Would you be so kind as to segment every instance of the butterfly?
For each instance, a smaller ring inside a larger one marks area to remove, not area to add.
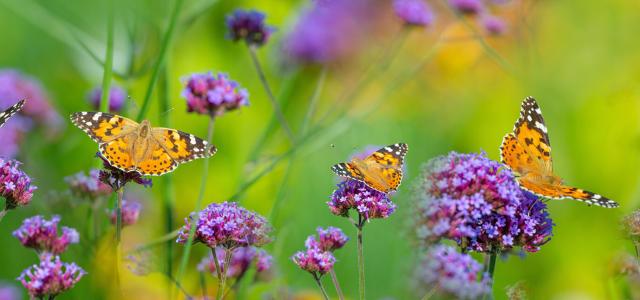
[[[4,111],[0,113],[0,127],[4,125],[7,121],[9,119],[16,113],[20,111],[23,107],[25,102],[25,100],[21,100],[15,104]]]
[[[208,142],[196,137],[191,134],[168,128],[152,127],[147,119],[139,123],[118,115],[99,112],[78,112],[71,115],[71,122],[81,129],[99,144],[99,151],[106,160],[113,166],[125,172],[135,171],[143,175],[161,175],[172,171],[180,164],[199,158],[209,157],[215,154],[217,150],[215,146],[209,146]]]
[[[534,98],[528,96],[522,103],[520,117],[516,122],[512,133],[508,133],[503,139],[500,149],[501,153],[501,162],[514,172],[520,187],[538,196],[551,199],[563,199],[567,198],[585,202],[590,205],[595,205],[610,208],[618,207],[618,203],[603,196],[578,188],[564,185],[562,179],[554,174],[551,155],[550,141],[547,132],[547,128],[543,119],[541,110]]]
[[[349,162],[336,164],[332,168],[333,172],[340,176],[363,182],[368,186],[381,192],[388,193],[397,189],[401,182],[403,175],[404,158],[408,150],[407,144],[401,143],[397,143],[380,149],[363,159],[354,158]]]

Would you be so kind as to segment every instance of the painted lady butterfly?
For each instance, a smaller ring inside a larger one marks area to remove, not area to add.
[[[590,205],[595,205],[610,208],[618,207],[618,203],[603,196],[577,188],[564,185],[562,179],[553,173],[550,143],[542,113],[535,99],[528,96],[522,103],[520,117],[516,122],[512,133],[508,133],[503,139],[501,147],[501,161],[516,174],[519,185],[526,190],[541,197],[553,199],[561,199],[568,198],[585,202]]]
[[[397,190],[401,182],[403,175],[402,170],[404,162],[404,158],[408,150],[407,144],[399,143],[384,147],[374,152],[370,155],[363,159],[354,158],[351,162],[335,164],[331,169],[338,175],[363,182],[373,189],[386,193]]]
[[[156,127],[151,127],[149,121],[145,120],[140,123],[118,115],[99,112],[79,112],[71,115],[71,121],[99,144],[99,151],[109,162],[113,166],[125,172],[136,171],[143,175],[161,175],[172,171],[180,164],[199,158],[209,157],[215,154],[217,150],[215,146],[209,146],[207,142],[190,134],[173,129]]]

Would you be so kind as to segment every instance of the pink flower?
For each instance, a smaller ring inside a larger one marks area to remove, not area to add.
[[[58,237],[58,224],[60,220],[60,216],[53,216],[50,221],[45,220],[42,216],[38,215],[23,220],[22,226],[13,232],[13,236],[17,238],[24,247],[31,248],[40,253],[49,253],[57,255],[63,253],[70,244],[74,244],[79,242],[79,237],[78,233],[75,229],[63,226],[61,229],[62,234]]]

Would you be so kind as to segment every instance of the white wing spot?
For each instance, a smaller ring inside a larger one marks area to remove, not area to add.
[[[88,126],[92,126],[92,122],[88,121],[84,123],[86,124],[84,125]]]
[[[98,121],[98,120],[102,114],[103,113],[99,112],[95,114],[92,118],[94,121]]]
[[[594,199],[601,199],[602,197],[602,196],[598,194],[595,194],[591,197]]]
[[[545,124],[539,123],[541,122],[536,121],[535,126],[536,127],[546,133],[547,133],[547,128],[543,125]]]

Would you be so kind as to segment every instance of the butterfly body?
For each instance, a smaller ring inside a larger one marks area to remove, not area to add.
[[[578,188],[565,185],[560,177],[554,174],[551,153],[550,141],[547,132],[541,110],[534,98],[528,97],[523,101],[520,116],[515,124],[513,132],[506,134],[501,145],[501,160],[517,177],[517,181],[522,188],[538,196],[551,199],[572,199],[584,202],[588,204],[611,208],[619,206],[616,202],[600,195]]]
[[[402,169],[404,161],[404,157],[408,149],[407,145],[403,143],[399,143],[384,147],[374,152],[370,155],[363,159],[353,158],[350,162],[340,163],[333,166],[332,170],[338,175],[363,182],[373,189],[386,193],[397,190],[402,180]]]
[[[212,156],[216,151],[215,146],[209,146],[207,142],[191,134],[168,128],[152,127],[149,121],[145,120],[139,123],[121,116],[98,112],[78,112],[71,116],[72,122],[86,133],[99,144],[99,151],[113,166],[126,172],[135,171],[143,175],[161,175],[172,171],[180,164],[198,158]]]

